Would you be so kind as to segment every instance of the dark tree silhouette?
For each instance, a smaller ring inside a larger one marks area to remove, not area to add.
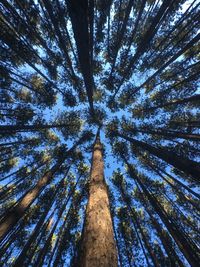
[[[199,52],[200,35],[199,31],[200,3],[196,0],[76,0],[32,0],[22,1],[0,0],[0,191],[0,265],[4,267],[11,266],[46,266],[50,267],[71,266],[97,267],[178,266],[198,266],[200,259],[199,247],[200,243],[198,224],[200,208],[198,188],[200,175],[200,119],[199,108],[200,100],[199,75],[200,71]]]

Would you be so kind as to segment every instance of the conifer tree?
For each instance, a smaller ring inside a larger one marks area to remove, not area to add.
[[[200,208],[198,191],[200,174],[200,167],[199,72],[200,68],[199,55],[200,35],[199,31],[200,3],[196,0],[106,0],[26,0],[0,0],[0,208],[0,265],[4,267],[11,266],[98,266],[109,267],[121,266],[126,267],[149,266],[198,266],[200,258],[199,247],[200,242],[198,225]]]

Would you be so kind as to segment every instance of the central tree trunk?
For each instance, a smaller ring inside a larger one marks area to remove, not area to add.
[[[80,255],[78,265],[80,267],[117,267],[117,251],[114,239],[113,228],[110,210],[109,200],[107,186],[105,182],[104,175],[102,144],[100,142],[99,131],[98,131],[96,139],[93,150],[92,163],[89,186],[89,198],[86,210],[86,214],[84,226],[83,230],[83,234],[80,246]]]

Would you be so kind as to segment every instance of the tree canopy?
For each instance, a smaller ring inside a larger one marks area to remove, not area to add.
[[[198,190],[200,182],[200,90],[199,86],[200,68],[200,34],[199,30],[200,4],[197,0],[27,0],[0,0],[0,179],[0,266],[16,266],[76,266],[81,242],[90,181],[90,170],[93,147],[97,131],[101,133],[102,149],[104,153],[105,168],[104,172],[109,196],[114,236],[118,254],[118,265],[122,267],[143,266],[198,266],[200,259],[199,247],[200,243],[198,222],[200,214],[200,207]]]

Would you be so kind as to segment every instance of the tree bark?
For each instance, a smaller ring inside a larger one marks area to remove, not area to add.
[[[200,121],[196,120],[198,121],[188,121],[190,120],[186,121],[173,121],[173,120],[169,122],[170,127],[171,126],[180,127],[180,126],[183,127],[198,128],[200,128]]]
[[[113,77],[113,74],[116,63],[117,58],[119,51],[123,38],[124,34],[126,33],[126,29],[130,14],[133,4],[134,1],[133,0],[129,0],[129,2],[127,6],[126,11],[125,17],[122,24],[121,29],[118,33],[117,41],[115,45],[115,48],[113,61],[111,70],[108,79],[110,83]]]
[[[141,148],[147,151],[171,165],[189,175],[199,182],[200,166],[197,162],[184,158],[180,157],[175,154],[168,151],[162,148],[160,148],[154,147],[146,143],[129,137],[116,131],[112,131],[115,133],[120,137],[130,142],[136,146]]]
[[[178,105],[189,103],[193,103],[197,102],[197,104],[200,100],[200,94],[196,94],[194,95],[186,98],[178,99],[174,99],[168,102],[166,102],[162,104],[154,106],[153,106],[144,110],[146,112],[150,112],[155,110],[159,108],[163,108],[168,107],[173,105],[177,106]]]
[[[200,37],[200,33],[198,33],[194,38],[181,49],[175,54],[166,62],[153,74],[141,85],[137,88],[136,89],[133,93],[135,93],[137,92],[146,85],[154,78],[170,65],[173,62],[180,56],[186,52],[189,49],[196,43],[199,41]]]
[[[23,266],[24,263],[27,257],[28,251],[31,246],[32,243],[35,242],[35,241],[40,233],[43,223],[44,225],[45,219],[46,217],[53,204],[55,200],[56,195],[63,184],[64,177],[59,183],[55,191],[52,196],[50,201],[48,205],[45,209],[36,226],[35,227],[28,240],[25,244],[20,254],[16,260],[13,266],[13,267],[22,266]]]
[[[169,130],[167,129],[158,128],[154,128],[154,130],[142,128],[133,128],[132,131],[134,133],[139,132],[137,133],[151,134],[155,135],[164,136],[171,138],[179,138],[187,140],[198,141],[200,140],[200,136],[199,134],[187,133]]]
[[[184,188],[186,190],[191,194],[197,198],[200,199],[200,194],[199,194],[194,191],[188,186],[181,182],[173,176],[168,173],[164,170],[157,166],[156,165],[157,170],[161,172],[162,173],[167,176],[180,186]]]
[[[12,210],[8,211],[3,220],[1,221],[0,226],[0,239],[3,239],[12,228],[23,216],[28,208],[38,196],[44,187],[50,182],[53,177],[53,175],[59,168],[63,162],[63,159],[62,161],[58,161],[53,167],[42,176],[34,187],[26,193],[19,203],[15,206]]]
[[[68,5],[69,15],[71,19],[73,34],[74,32],[74,38],[76,43],[78,56],[82,73],[84,80],[87,95],[91,114],[94,115],[93,96],[93,91],[95,87],[92,70],[91,68],[90,41],[89,29],[88,12],[88,4],[87,0],[78,1],[74,1],[70,0],[69,2],[68,0]]]
[[[128,162],[124,155],[122,155],[122,157],[127,165],[128,167],[128,172],[131,177],[136,180],[139,185],[157,214],[158,214],[160,218],[173,238],[187,260],[190,264],[192,266],[198,266],[198,263],[200,259],[200,257],[198,253],[198,249],[195,243],[188,241],[188,236],[177,227],[177,225],[172,218],[168,216],[168,215],[160,204],[157,200],[154,195],[149,192],[149,191],[134,171],[132,167]]]
[[[5,133],[9,133],[23,131],[39,131],[43,129],[60,128],[64,127],[68,127],[72,126],[72,125],[64,123],[65,124],[45,124],[21,125],[0,125],[0,133],[5,134]]]
[[[5,146],[13,146],[18,145],[21,146],[19,145],[29,144],[30,146],[31,142],[33,146],[35,141],[39,141],[39,139],[33,138],[35,139],[31,138],[33,139],[28,139],[21,141],[17,141],[4,143],[0,143],[0,147],[3,147],[3,150]]]
[[[151,245],[148,240],[144,232],[140,222],[139,221],[136,213],[133,208],[131,208],[129,204],[126,202],[127,205],[130,213],[137,226],[138,230],[139,229],[142,239],[151,259],[154,267],[159,267],[159,263],[153,250]]]
[[[104,177],[103,156],[102,145],[100,142],[99,132],[97,135],[93,150],[92,163],[89,186],[89,198],[86,210],[86,216],[83,230],[83,234],[80,246],[80,253],[77,266],[81,267],[117,267],[117,251],[114,239],[113,228],[110,209],[107,186]]]
[[[13,209],[8,211],[3,218],[0,223],[0,240],[4,238],[7,234],[17,223],[24,215],[26,211],[29,207],[39,195],[44,188],[50,183],[52,179],[54,174],[58,171],[61,165],[62,165],[66,158],[70,156],[76,148],[79,145],[83,142],[84,142],[87,137],[87,134],[83,134],[77,142],[67,151],[60,153],[58,161],[53,165],[51,169],[44,174],[33,188],[27,192]]]
[[[124,75],[113,96],[113,100],[119,91],[124,82],[127,78],[130,72],[131,70],[132,72],[135,67],[135,65],[141,56],[141,55],[145,53],[146,49],[149,47],[152,40],[158,31],[160,22],[163,21],[167,14],[166,10],[171,6],[172,2],[171,0],[164,0],[157,13],[153,19],[151,24],[149,28],[147,30],[142,37],[140,42],[133,57],[132,57]]]
[[[170,237],[166,231],[161,227],[157,220],[153,217],[151,213],[147,210],[148,213],[151,219],[152,223],[154,226],[160,239],[167,254],[170,262],[171,266],[179,266],[184,267],[184,265],[183,263],[176,253],[176,252],[173,247],[171,243],[171,241]]]

